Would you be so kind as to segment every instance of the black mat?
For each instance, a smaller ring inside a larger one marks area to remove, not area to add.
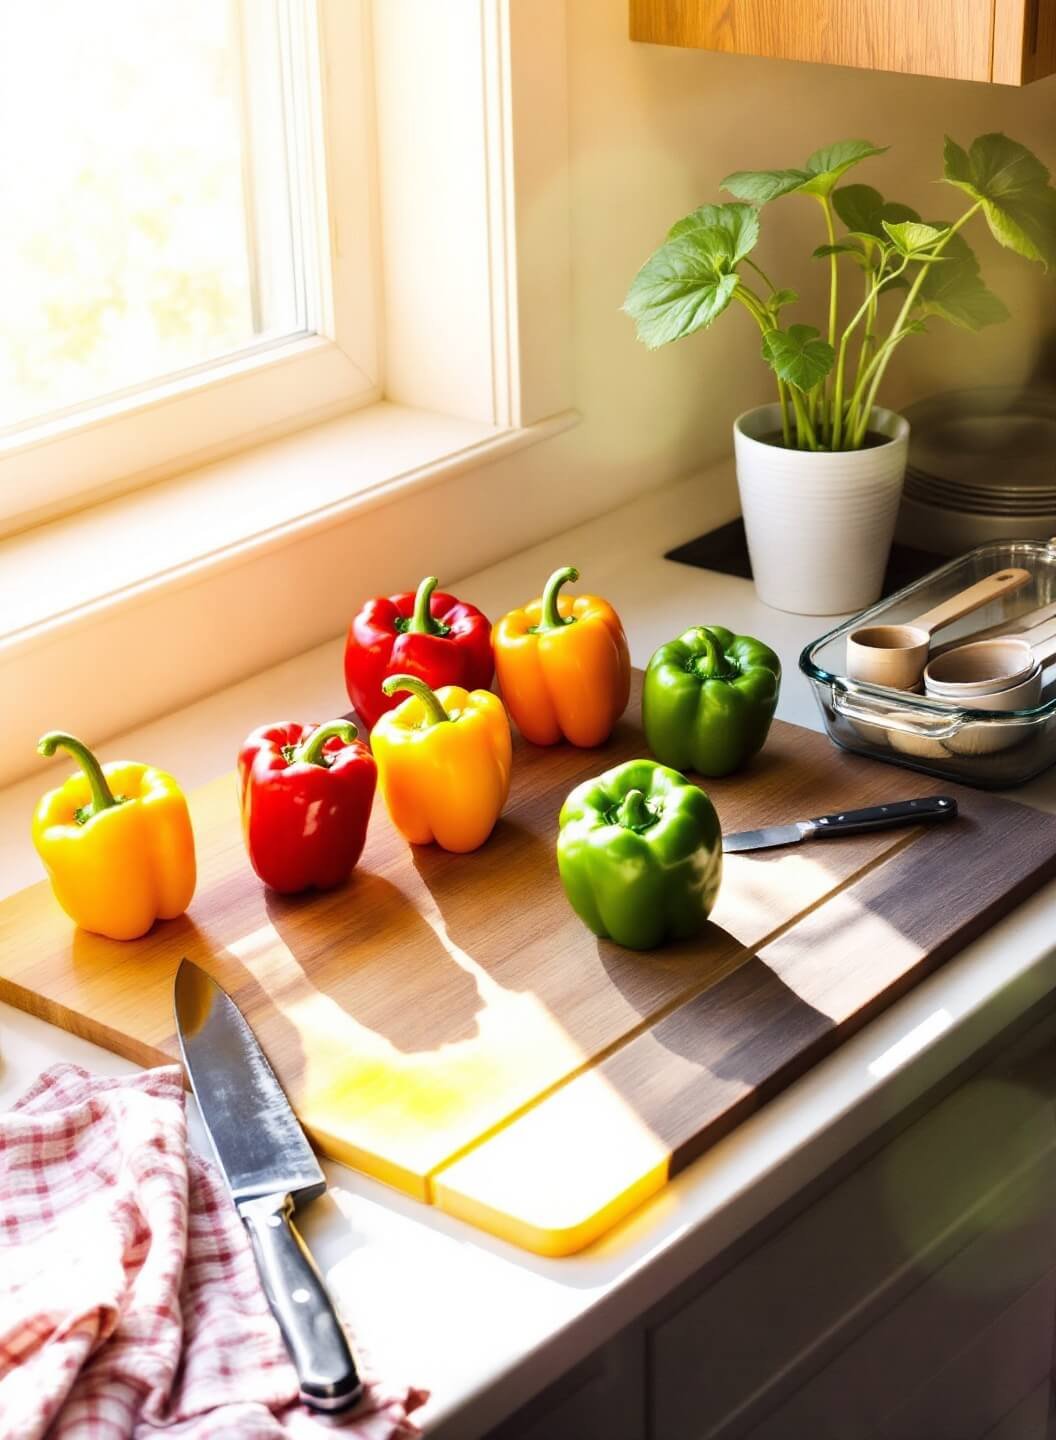
[[[752,577],[743,521],[739,518],[714,530],[682,544],[666,553],[665,558],[699,568],[748,579]],[[941,556],[896,544],[892,548],[884,582],[883,595],[888,595],[917,580],[948,561],[949,556]]]

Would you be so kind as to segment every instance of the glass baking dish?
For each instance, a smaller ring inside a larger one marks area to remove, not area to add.
[[[1032,573],[1032,583],[937,632],[933,651],[997,626],[993,633],[1023,629],[1045,617],[1035,612],[1056,609],[1056,538],[1048,543],[1028,541],[999,541],[982,545],[843,623],[807,646],[800,658],[800,668],[810,681],[830,739],[843,749],[980,788],[1001,789],[1022,784],[1056,763],[1056,668],[1046,668],[1041,702],[1036,708],[1006,712],[982,710],[850,679],[846,674],[846,638],[852,630],[865,625],[905,623],[977,581],[1007,567],[1022,567]]]

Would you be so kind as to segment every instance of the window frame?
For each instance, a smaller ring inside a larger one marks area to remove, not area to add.
[[[378,311],[380,288],[375,130],[369,0],[291,0],[294,41],[304,46],[308,86],[296,118],[303,129],[298,153],[314,170],[308,189],[315,211],[306,218],[306,266],[318,299],[309,318],[314,332],[247,347],[230,358],[207,362],[152,385],[52,416],[0,439],[0,533],[10,533],[379,400],[382,395]]]
[[[126,493],[0,541],[0,590],[22,602],[0,627],[0,723],[9,742],[0,756],[0,786],[26,772],[37,736],[61,714],[68,727],[94,741],[176,708],[344,632],[350,595],[398,590],[409,574],[438,573],[453,580],[586,518],[592,504],[568,478],[574,474],[573,341],[566,0],[397,0],[375,0],[370,102],[383,167],[395,138],[415,163],[391,167],[377,205],[382,223],[373,239],[389,285],[409,285],[400,316],[378,309],[387,376],[384,400],[318,426],[302,418],[297,433],[267,445],[261,428],[221,450],[220,464],[171,463],[157,478],[141,473],[122,483]],[[454,145],[439,146],[437,168],[401,133],[442,125],[477,137],[471,160]],[[136,655],[135,684],[101,685],[106,655]],[[444,259],[462,254],[459,283],[476,297],[471,317],[453,301]],[[400,85],[411,60],[431,80],[427,91]],[[70,463],[81,463],[91,431],[79,433]],[[408,221],[416,222],[420,245],[406,248]],[[412,275],[397,266],[410,255],[416,260]],[[459,245],[473,234],[469,265]],[[458,19],[460,44],[446,31]],[[449,203],[453,185],[466,204]],[[446,407],[454,392],[460,414]]]

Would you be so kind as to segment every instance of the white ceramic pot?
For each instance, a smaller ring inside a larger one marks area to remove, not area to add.
[[[890,437],[888,443],[856,452],[817,452],[789,450],[761,439],[781,431],[780,406],[773,404],[747,412],[734,421],[734,436],[737,476],[756,590],[764,603],[780,610],[813,615],[829,615],[860,611],[879,599],[902,491],[910,426],[903,417],[881,408],[873,411],[869,430]]]

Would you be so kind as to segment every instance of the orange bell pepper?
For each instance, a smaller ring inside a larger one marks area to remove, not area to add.
[[[378,771],[379,785],[395,827],[413,844],[437,843],[445,850],[462,853],[477,849],[490,835],[508,796],[512,758],[512,745],[508,720],[501,701],[489,691],[446,686],[434,691],[416,676],[397,675],[386,678],[380,687],[387,696],[406,690],[412,697],[381,716],[371,734],[371,744]]]
[[[570,566],[553,572],[541,597],[501,618],[493,632],[496,668],[503,700],[523,736],[536,745],[553,745],[563,738],[582,748],[602,745],[627,705],[630,685],[630,657],[620,617],[608,602],[593,595],[559,595],[561,585],[578,579],[578,571]]]

